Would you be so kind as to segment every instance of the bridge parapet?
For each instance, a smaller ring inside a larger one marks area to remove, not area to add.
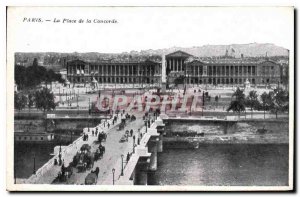
[[[147,130],[144,134],[141,140],[139,145],[135,147],[134,152],[128,162],[124,171],[124,176],[121,176],[116,183],[120,185],[147,185],[147,181],[148,171],[153,171],[157,170],[157,154],[159,147],[160,133],[158,133],[156,129],[157,125],[155,121]],[[161,125],[161,123],[158,124]]]
[[[124,175],[120,177],[116,184],[121,185],[131,185],[142,184],[147,183],[147,172],[150,161],[151,153],[148,152],[148,148],[147,147],[142,145],[137,145],[139,146],[135,147],[135,152],[131,157],[127,164],[125,169],[124,170]]]

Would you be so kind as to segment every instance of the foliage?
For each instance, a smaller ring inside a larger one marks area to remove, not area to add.
[[[14,95],[14,104],[15,108],[19,110],[19,111],[25,108],[27,103],[27,98],[24,94],[15,92]]]
[[[28,108],[31,109],[32,108],[34,104],[34,98],[35,100],[34,95],[35,94],[29,93],[28,96]]]
[[[244,94],[242,89],[241,91],[238,87],[235,92],[234,92],[232,96],[235,97],[235,100],[231,101],[231,102],[228,108],[227,107],[227,111],[231,111],[238,112],[240,115],[240,112],[245,111],[245,94]]]
[[[288,111],[289,107],[289,96],[288,91],[286,91],[280,88],[275,89],[275,90],[268,93],[264,92],[260,97],[261,101],[261,104],[264,110],[265,113],[265,111],[269,111],[272,113],[276,114],[276,119],[277,117],[278,112],[283,112]]]
[[[259,109],[260,105],[259,101],[258,100],[258,95],[256,91],[252,90],[253,91],[250,91],[248,96],[246,98],[245,104],[246,106],[251,108],[251,111],[253,111],[253,109]]]
[[[15,65],[15,81],[17,85],[21,88],[34,87],[38,85],[42,82],[46,82],[47,83],[55,81],[64,82],[64,81],[61,77],[61,75],[56,73],[52,70],[48,70],[42,66],[39,66],[37,62],[36,58],[35,58],[32,65],[27,67]]]
[[[52,94],[48,88],[44,88],[35,92],[35,98],[36,108],[39,109],[43,110],[45,113],[46,109],[47,111],[55,109],[56,106],[54,101],[54,97],[53,92]]]
[[[184,84],[185,76],[182,75],[174,79],[174,84],[177,88],[179,84]]]
[[[288,111],[288,107],[289,97],[288,92],[280,88],[276,88],[273,93],[270,97],[272,98],[271,112],[276,114],[276,119],[277,117],[278,112],[283,112]]]
[[[227,111],[232,111],[240,113],[240,112],[245,111],[245,104],[237,100],[235,100],[231,102],[229,107],[228,107]]]
[[[269,92],[269,93],[264,92],[260,97],[261,99],[261,104],[264,110],[270,110],[270,108],[271,108],[273,104],[272,100],[273,94],[273,92]]]
[[[241,88],[237,88],[235,92],[233,93],[232,97],[236,97],[236,100],[243,101],[244,101],[245,97],[245,94],[244,94],[243,90],[239,89]]]
[[[215,102],[218,102],[219,98],[218,96],[215,96]]]

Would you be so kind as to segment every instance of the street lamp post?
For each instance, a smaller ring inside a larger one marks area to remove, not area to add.
[[[132,137],[133,141],[133,153],[135,153],[135,135],[133,133],[133,139]]]
[[[89,99],[89,107],[88,112],[89,110],[89,116],[91,114],[90,107],[90,97]]]
[[[121,176],[125,175],[124,174],[123,171],[123,159],[124,155],[122,153],[121,158]]]
[[[79,110],[78,99],[78,94],[77,96],[77,116],[79,114]]]
[[[203,115],[203,110],[204,106],[205,102],[204,104],[205,100],[205,95],[203,90],[202,103],[202,117]]]
[[[194,97],[193,95],[192,97],[192,101],[190,105],[190,117],[192,114],[192,105]]]
[[[34,153],[33,162],[33,174],[36,174],[35,165],[35,155]]]
[[[113,186],[114,184],[115,180],[114,182],[114,177],[115,169],[113,167],[112,171],[113,177]]]
[[[60,88],[59,86],[59,102],[61,102],[61,101]]]
[[[18,183],[17,182],[17,181],[16,178],[17,180],[16,170],[16,166],[14,164],[14,184]]]

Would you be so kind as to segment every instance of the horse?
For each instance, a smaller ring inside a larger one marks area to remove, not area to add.
[[[70,165],[64,169],[65,171],[65,175],[67,178],[71,178],[70,177],[73,173],[73,167]]]
[[[100,160],[101,154],[101,153],[99,149],[98,148],[94,154],[94,159],[96,162],[99,158]]]
[[[92,172],[88,174],[85,179],[85,185],[95,185],[97,182],[98,175],[95,173]]]
[[[92,169],[91,173],[95,173],[98,178],[98,176],[100,171],[99,167],[95,167],[97,168],[93,171]]]
[[[98,149],[99,149],[101,156],[105,153],[105,146],[101,145],[99,145]]]

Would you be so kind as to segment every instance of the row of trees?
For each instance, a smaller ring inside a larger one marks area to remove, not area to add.
[[[54,94],[47,88],[43,88],[43,89],[28,93],[28,95],[26,95],[23,93],[18,92],[20,93],[15,92],[14,97],[14,103],[15,109],[19,110],[19,111],[27,107],[28,107],[29,110],[35,106],[38,109],[45,111],[54,110],[56,106],[54,98]]]
[[[246,107],[250,108],[251,112],[251,116],[253,116],[253,110],[263,110],[264,112],[264,119],[265,117],[265,112],[268,111],[275,114],[277,119],[278,112],[279,113],[288,111],[289,107],[289,96],[288,92],[280,88],[275,89],[274,91],[270,91],[269,93],[264,92],[263,94],[259,96],[256,91],[250,91],[248,96],[246,97],[242,89],[237,88],[237,89],[232,96],[236,99],[232,101],[231,102],[227,110],[227,111],[231,111],[238,112],[240,117],[240,113],[246,111]]]
[[[58,81],[62,83],[64,82],[60,74],[55,73],[52,69],[48,70],[44,67],[43,66],[39,66],[36,57],[33,62],[32,66],[27,67],[15,65],[15,83],[17,84],[19,89],[27,88],[31,88],[36,86],[40,84],[41,82],[45,82],[46,84],[50,83],[54,81]]]

